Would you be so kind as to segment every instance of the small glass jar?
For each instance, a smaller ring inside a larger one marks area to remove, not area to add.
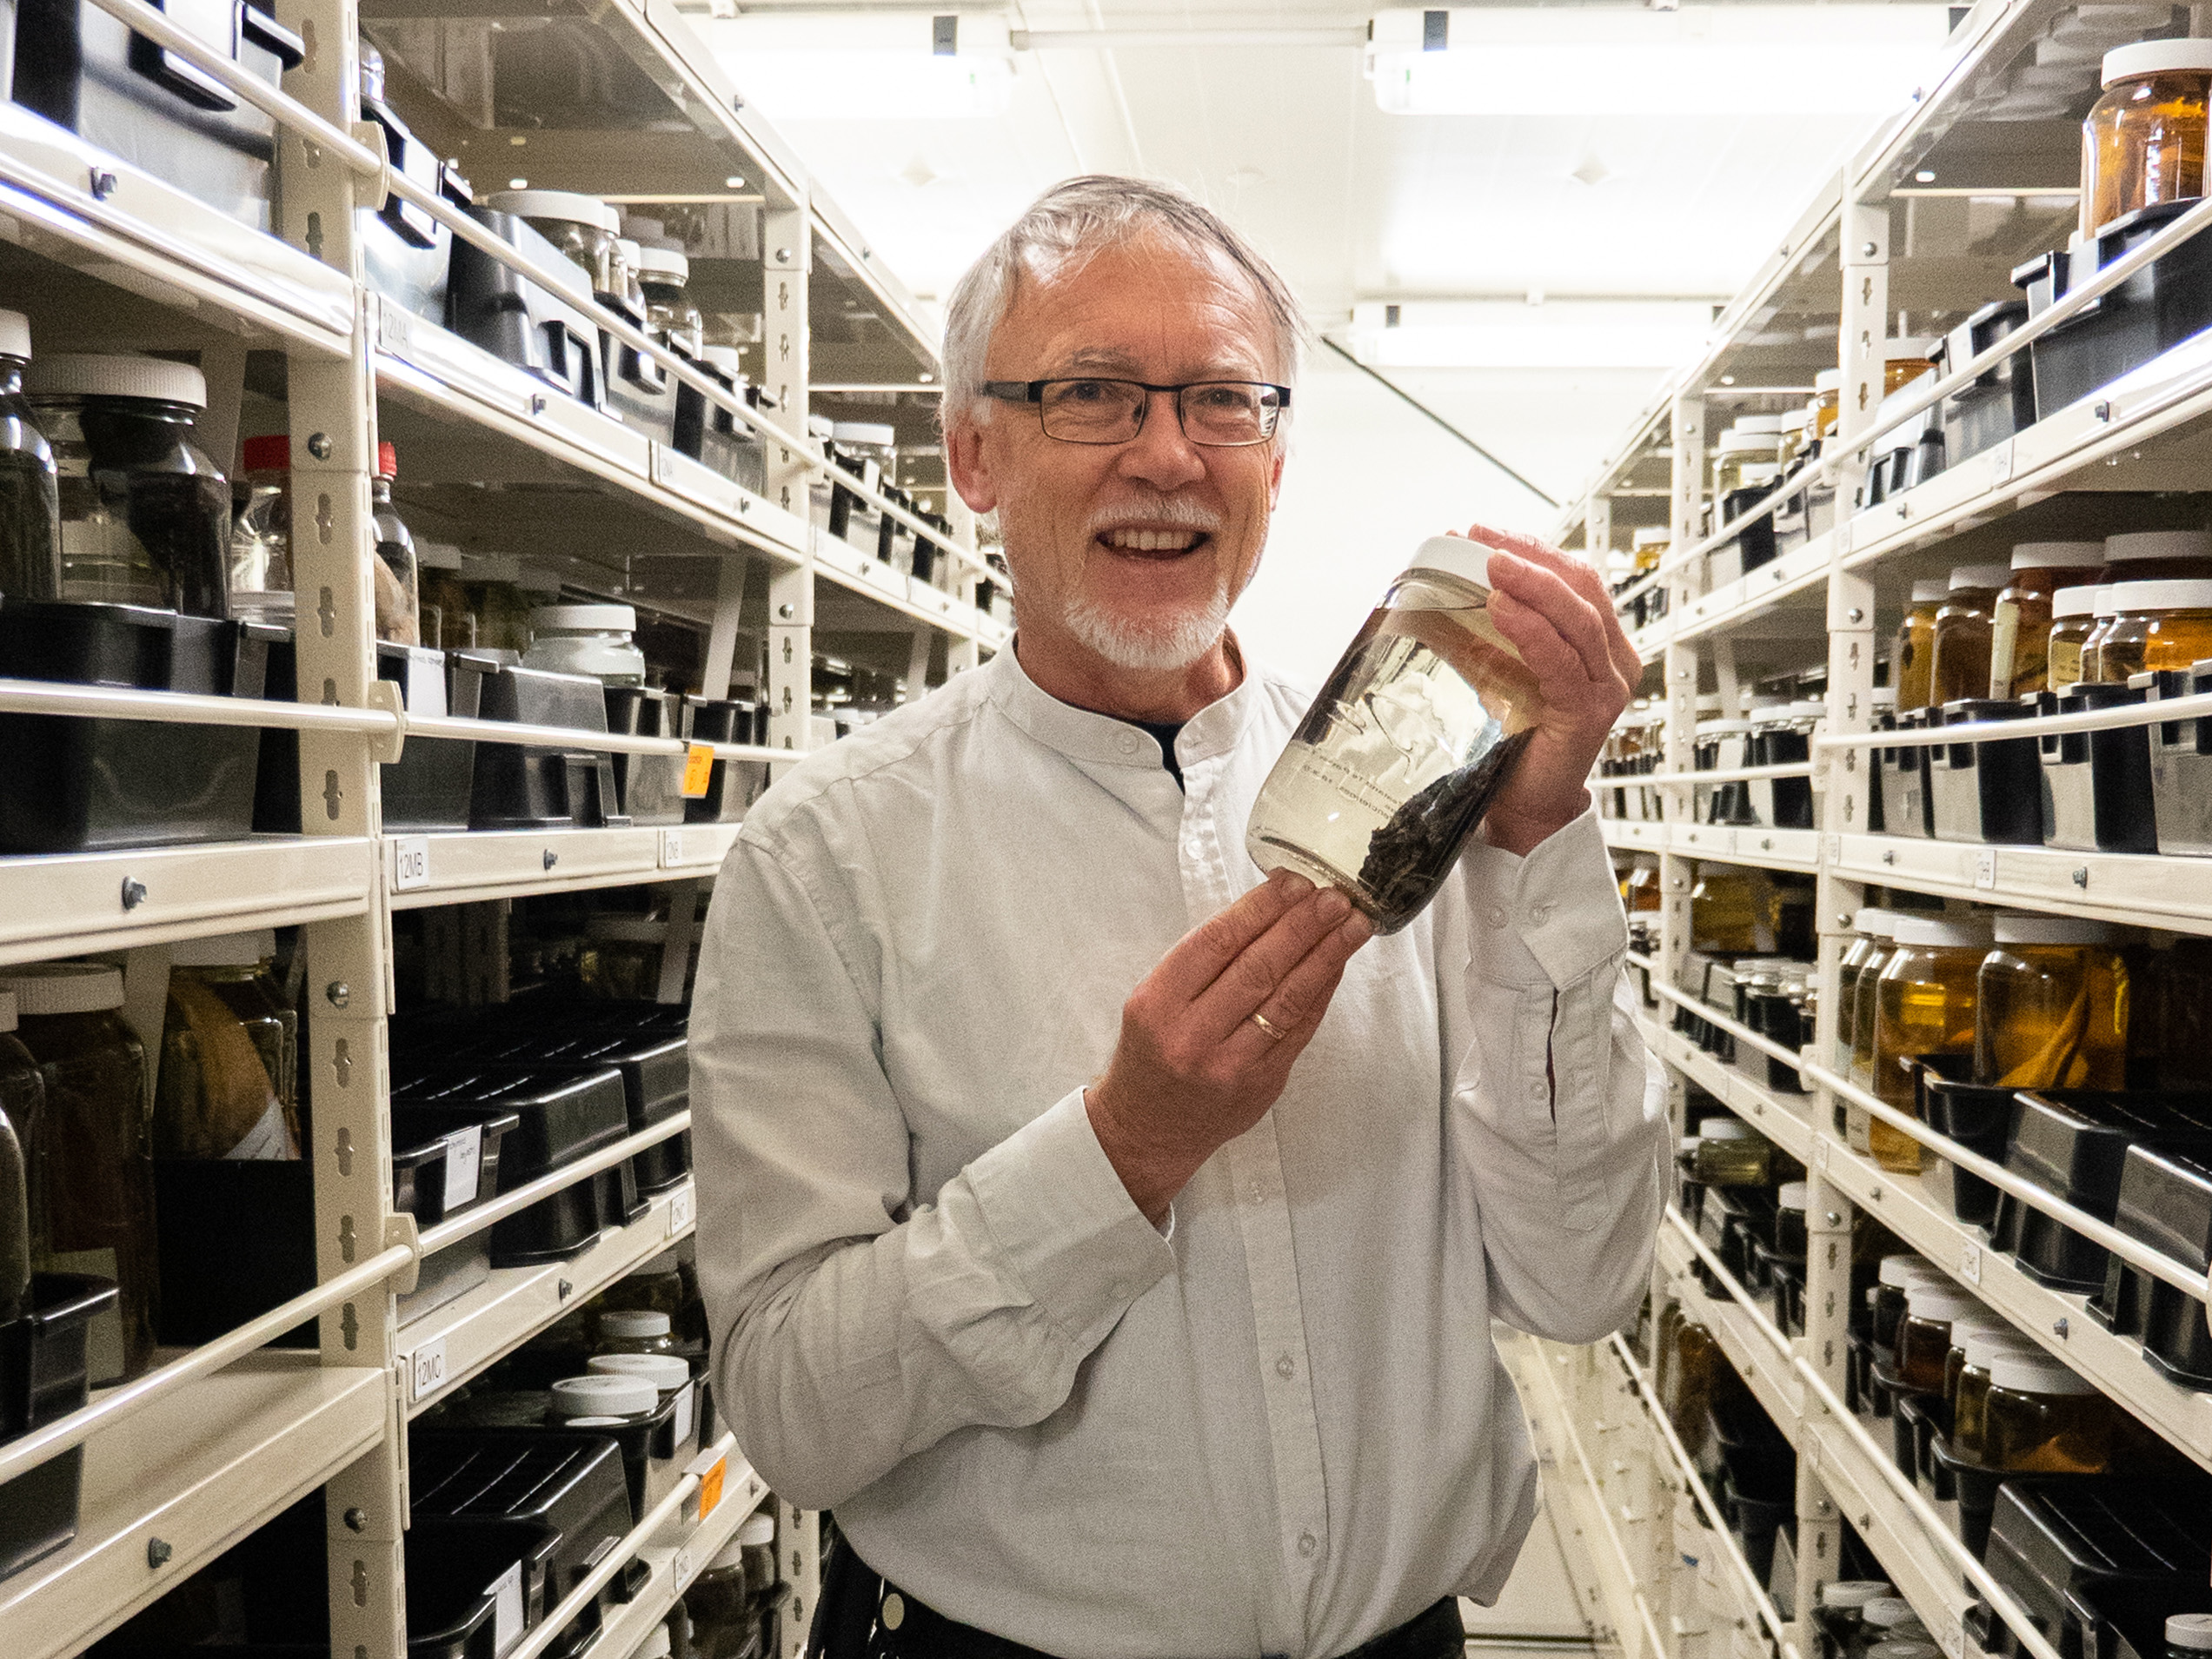
[[[1657,913],[1664,906],[1657,860],[1638,857],[1623,885],[1624,904],[1631,913]]]
[[[153,1137],[156,1157],[182,1159],[296,1159],[301,1155],[297,1108],[298,1014],[273,979],[274,932],[258,932],[184,939],[173,947],[166,1013],[157,1076]]]
[[[1717,954],[1739,954],[1774,949],[1770,927],[1763,928],[1766,911],[1762,902],[1762,873],[1743,866],[1710,862],[1701,864],[1690,895],[1691,949]]]
[[[1916,1392],[1941,1393],[1943,1384],[1952,1324],[1956,1318],[1986,1312],[1974,1297],[1951,1284],[1925,1281],[1907,1289],[1905,1316],[1898,1326],[1895,1368],[1906,1388]]]
[[[1839,368],[1817,370],[1815,380],[1815,392],[1811,405],[1813,439],[1823,442],[1834,432],[1839,417],[1842,374]]]
[[[642,652],[634,641],[637,614],[632,607],[617,605],[560,605],[536,608],[530,613],[530,644],[521,660],[526,667],[567,674],[593,675],[611,687],[642,687],[648,667]]]
[[[2060,590],[2090,582],[2102,561],[2102,545],[2096,541],[2024,543],[2013,547],[2007,583],[1996,597],[1992,614],[1989,697],[2008,700],[2049,688],[2048,654],[2054,595]]]
[[[1900,715],[1929,707],[1932,694],[1934,628],[1936,616],[1950,595],[1948,578],[1917,581],[1913,587],[1910,603],[1898,630],[1890,655],[1891,676],[1896,689],[1896,711]]]
[[[1996,601],[2010,578],[2008,566],[2002,564],[1961,566],[1950,574],[1945,602],[1937,609],[1932,627],[1930,703],[1938,706],[1956,700],[1983,698],[1990,679]]]
[[[634,239],[617,236],[610,257],[609,289],[601,296],[603,302],[611,302],[642,324],[648,312],[643,284],[642,249]]]
[[[1842,952],[1837,968],[1835,1064],[1839,1071],[1848,1073],[1851,1064],[1854,1019],[1857,984],[1862,970],[1877,956],[1885,956],[1886,930],[1877,936],[1877,929],[1884,929],[1893,912],[1881,906],[1862,906],[1853,916],[1854,938]]]
[[[43,1169],[30,1161],[39,1154],[44,1112],[43,1085],[37,1061],[15,1035],[18,1021],[14,993],[0,990],[0,1284],[26,1285],[33,1266],[50,1252]],[[0,1296],[0,1325],[12,1321],[23,1311],[21,1303]]]
[[[1866,1649],[1888,1642],[1916,1640],[1926,1636],[1926,1627],[1908,1602],[1894,1594],[1869,1602],[1861,1611]]]
[[[23,371],[27,398],[53,448],[59,477],[63,599],[142,605],[218,619],[228,615],[228,563],[231,514],[229,481],[194,441],[195,421],[208,402],[204,378],[197,368],[150,357],[64,355],[37,359]]]
[[[2108,683],[2123,683],[2136,674],[2164,669],[2188,669],[2195,660],[2212,656],[2212,581],[2163,581],[2118,583],[2106,591],[2112,614],[2096,635],[2096,678]]]
[[[1940,341],[1933,338],[1895,337],[1884,342],[1883,397],[1888,397],[1935,369],[1934,357]]]
[[[598,1305],[601,1312],[611,1309],[647,1310],[666,1314],[673,1322],[679,1319],[685,1304],[686,1296],[680,1251],[672,1248],[623,1277],[601,1294]]]
[[[1864,1607],[1872,1601],[1894,1596],[1893,1588],[1885,1581],[1857,1580],[1833,1580],[1820,1584],[1814,1621],[1821,1637],[1823,1659],[1838,1659],[1859,1642]]]
[[[1995,945],[1977,968],[1974,1076],[1976,1084],[2016,1089],[2055,1088],[2116,1090],[2125,1088],[2131,1002],[2130,976],[2115,926],[2087,919],[2049,915],[1999,915],[1995,921]]]
[[[681,249],[670,246],[641,245],[641,281],[648,332],[664,341],[672,349],[697,362],[705,358],[705,319],[686,294],[689,274],[688,259]]]
[[[1741,1120],[1727,1117],[1710,1117],[1700,1123],[1693,1167],[1696,1178],[1707,1186],[1765,1186],[1770,1178],[1771,1145]]]
[[[95,1317],[87,1334],[87,1364],[92,1386],[108,1386],[141,1376],[151,1363],[158,1283],[145,1051],[120,1013],[125,998],[122,972],[112,966],[64,962],[20,966],[0,970],[0,988],[15,995],[18,1017],[17,1038],[39,1067],[44,1108],[35,1158],[45,1196],[47,1254],[32,1263],[36,1271],[99,1275],[117,1283],[117,1306]]]
[[[1959,1315],[1950,1323],[1950,1346],[1944,1361],[1942,1392],[1947,1409],[1955,1409],[1958,1385],[1964,1370],[1967,1346],[1979,1338],[1998,1336],[2017,1336],[2016,1331],[1999,1316],[1984,1311]]]
[[[462,575],[463,563],[461,550],[455,545],[422,539],[415,541],[419,581],[419,611],[423,644],[444,651],[476,648],[478,643],[476,620]]]
[[[681,1400],[691,1387],[694,1381],[688,1362],[673,1352],[622,1351],[601,1351],[587,1361],[587,1374],[629,1376],[642,1378],[655,1388],[655,1413]],[[601,1314],[602,1331],[608,1316]]]
[[[2052,596],[2051,610],[2052,620],[2046,642],[2046,688],[2057,693],[2087,679],[2086,647],[2096,627],[2096,609],[2103,588],[2097,585],[2081,585],[2057,590]]]
[[[375,558],[371,566],[375,629],[379,640],[412,647],[422,643],[417,558],[413,539],[395,506],[391,488],[396,476],[396,447],[388,441],[379,443],[377,472],[371,483],[372,514],[375,536]]]
[[[1646,527],[1635,530],[1631,539],[1633,575],[1639,578],[1649,574],[1657,569],[1671,545],[1671,531],[1665,527]]]
[[[2202,1656],[2212,1655],[2212,1613],[2197,1612],[2171,1615],[2166,1620],[2164,1629],[2167,1659],[2202,1659]]]
[[[1809,1198],[1809,1185],[1802,1180],[1784,1183],[1777,1188],[1773,1248],[1778,1257],[1794,1261],[1804,1261],[1808,1251],[1807,1211]]]
[[[1863,960],[1852,987],[1850,1021],[1851,1030],[1850,1076],[1862,1088],[1871,1089],[1874,1082],[1875,1015],[1878,979],[1894,950],[1894,913],[1879,912],[1870,923],[1863,924],[1871,940],[1871,948]],[[1860,1131],[1849,1136],[1852,1151],[1865,1152],[1864,1113],[1855,1106]]]
[[[666,920],[643,916],[595,914],[586,919],[586,945],[577,959],[577,974],[581,990],[588,996],[622,1001],[650,1001],[657,995],[668,926]]]
[[[2098,585],[2148,581],[2212,579],[2212,532],[2198,530],[2125,532],[2104,539],[2104,565],[2094,581]]]
[[[2116,595],[2120,587],[2138,585],[2129,583],[2110,583],[2098,586],[2095,590],[2095,602],[2089,631],[2082,647],[2081,672],[2083,682],[2101,682],[2103,677],[2102,672],[2102,645],[2120,607]]]
[[[1694,1461],[1703,1450],[1708,1436],[1709,1408],[1715,1368],[1727,1364],[1707,1326],[1686,1315],[1674,1331],[1674,1359],[1670,1370],[1671,1390],[1662,1396],[1662,1404],[1684,1450]]]
[[[619,1309],[601,1311],[598,1321],[599,1332],[598,1352],[608,1354],[673,1355],[676,1350],[669,1314],[654,1310]]]
[[[613,288],[612,264],[621,216],[616,208],[589,196],[559,190],[519,189],[492,194],[484,198],[482,205],[494,211],[513,214],[527,221],[588,276],[595,291],[608,292]]]
[[[1439,535],[1424,543],[1341,658],[1261,787],[1249,818],[1245,849],[1262,872],[1286,866],[1343,889],[1381,934],[1400,930],[1427,905],[1511,772],[1543,713],[1539,683],[1489,618],[1488,549],[1464,538]]]
[[[291,480],[289,435],[280,434],[246,438],[242,447],[242,474],[236,516],[230,533],[228,564],[229,602],[232,617],[289,627],[295,624],[296,605],[291,545]]]
[[[19,311],[0,309],[0,599],[52,600],[62,594],[61,532],[57,465],[52,448],[37,423],[23,390],[24,370],[32,359],[29,320]]]
[[[555,1380],[548,1391],[548,1421],[555,1424],[636,1423],[650,1420],[658,1408],[658,1393],[652,1382],[640,1377],[592,1371],[583,1376]]]
[[[1929,1261],[1912,1254],[1883,1256],[1878,1262],[1872,1307],[1871,1338],[1877,1348],[1894,1354],[1897,1331],[1904,1317],[1910,1290],[1923,1284],[1947,1285],[1951,1282]]]
[[[1771,468],[1777,461],[1779,430],[1746,430],[1740,425],[1724,433],[1716,447],[1712,465],[1712,491],[1717,506],[1730,494],[1750,485],[1752,481],[1746,477],[1746,468],[1762,464]]]
[[[2011,1472],[2101,1473],[2109,1466],[2116,1422],[2113,1403],[2095,1386],[2056,1359],[2038,1352],[1993,1356],[1983,1420],[1983,1461],[1989,1467]]]
[[[2139,42],[2108,51],[2102,63],[2102,94],[2082,123],[2079,232],[2087,240],[2126,214],[2148,207],[2202,196],[2209,94],[2212,94],[2212,43],[2196,38]]]
[[[2033,1355],[2040,1351],[2031,1339],[2016,1330],[1979,1331],[1967,1339],[1953,1394],[1950,1446],[1957,1457],[1978,1463],[1983,1461],[1983,1432],[1991,1364],[1999,1354]]]
[[[1925,1055],[1973,1053],[1977,970],[1993,939],[1990,926],[1982,919],[1900,917],[1895,924],[1895,947],[1877,983],[1872,1091],[1884,1104],[1910,1115],[1915,1112],[1914,1078],[1907,1062]],[[1921,1168],[1920,1143],[1878,1118],[1869,1125],[1869,1151],[1883,1169],[1897,1173],[1917,1173]]]

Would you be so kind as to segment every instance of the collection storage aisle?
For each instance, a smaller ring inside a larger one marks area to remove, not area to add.
[[[787,1659],[802,1642],[818,1575],[816,1517],[774,1501],[714,1413],[694,1270],[683,1009],[706,889],[745,808],[779,765],[992,654],[1008,635],[1007,605],[933,447],[935,349],[902,287],[724,78],[673,7],[548,4],[525,38],[463,7],[224,7],[222,29],[135,0],[56,10],[0,84],[1,744],[11,769],[0,829],[0,1645],[11,1657],[148,1652],[215,1636],[369,1656],[650,1653],[679,1596],[731,1654],[757,1629]]]
[[[2145,86],[2202,82],[2212,49],[2165,8],[1983,3],[1966,13],[1923,94],[1817,194],[1753,282],[1725,308],[1706,358],[1672,380],[1555,528],[1608,570],[1647,675],[1594,780],[1629,902],[1644,1035],[1664,1065],[1681,1146],[1644,1322],[1589,1350],[1505,1338],[1552,1484],[1593,1537],[1601,1622],[1630,1654],[2147,1656],[2195,1650],[2212,1606],[2212,1337],[2206,1324],[2212,1182],[2202,1030],[2212,871],[2199,825],[2212,638],[2197,634],[2212,595],[2212,385],[2194,269],[2211,213],[2198,189],[2118,179]],[[2080,117],[2102,68],[2102,140],[2083,163]]]

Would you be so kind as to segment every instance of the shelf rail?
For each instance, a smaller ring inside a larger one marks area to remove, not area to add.
[[[1870,747],[1920,747],[2074,734],[2186,721],[2212,716],[2212,693],[2198,693],[2183,696],[2015,720],[1982,720],[1934,727],[1822,734],[1815,739],[1816,747],[1829,751]]]
[[[1793,1067],[1802,1077],[1807,1074],[1808,1065],[1800,1051],[1791,1051],[1671,984],[1662,978],[1662,971],[1652,965],[1651,989],[1655,993],[1728,1032],[1735,1040]]]
[[[836,482],[918,536],[944,548],[989,581],[997,575],[979,552],[909,511],[815,453],[808,442],[767,420],[738,396],[596,300],[577,297],[572,286],[575,272],[554,274],[539,266],[464,213],[392,169],[381,137],[372,148],[242,69],[143,0],[91,0],[92,3],[165,50],[176,54],[276,122],[322,149],[362,177],[375,179],[384,196],[397,196],[489,257],[563,295],[612,336],[737,419],[747,430],[789,451],[814,472],[829,474]]]
[[[1765,766],[1652,772],[1631,777],[1599,778],[1593,774],[1590,783],[1591,787],[1620,787],[1648,785],[1679,786],[1704,783],[1771,780],[1811,777],[1815,773],[1812,762],[1793,762]]]
[[[630,1157],[689,1129],[692,1116],[687,1109],[585,1158],[561,1165],[524,1185],[422,1231],[417,1241],[420,1253],[424,1258],[486,1229],[541,1199],[628,1160]]]

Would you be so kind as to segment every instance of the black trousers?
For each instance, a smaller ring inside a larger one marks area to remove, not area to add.
[[[807,1659],[1053,1659],[1053,1656],[947,1618],[871,1570],[840,1536],[834,1539],[824,1563],[822,1586],[809,1636]],[[1455,1599],[1447,1596],[1409,1622],[1353,1649],[1342,1659],[1462,1659],[1465,1638]]]

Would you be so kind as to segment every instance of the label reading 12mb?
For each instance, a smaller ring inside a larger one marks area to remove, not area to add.
[[[423,887],[428,884],[429,841],[427,836],[398,837],[394,842],[393,889],[402,891]]]

